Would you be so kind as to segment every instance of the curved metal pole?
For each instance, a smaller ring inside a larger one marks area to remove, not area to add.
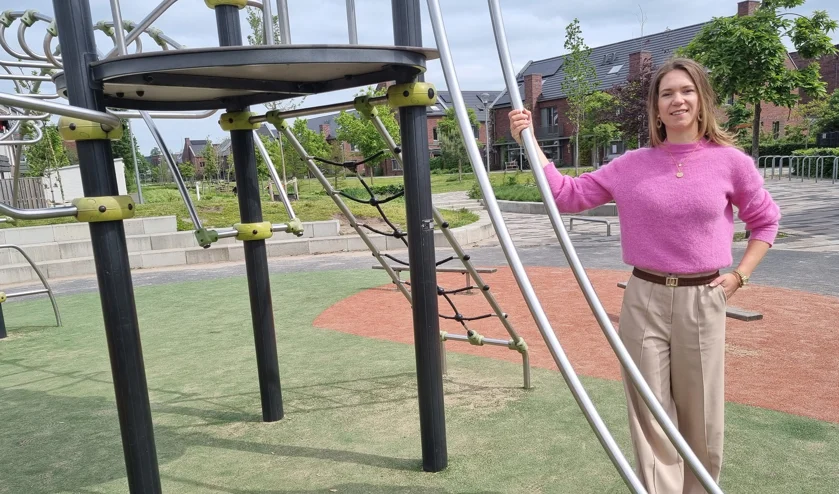
[[[610,459],[629,488],[635,493],[643,493],[647,492],[611,435],[592,403],[555,335],[526,273],[507,229],[494,195],[488,175],[481,164],[482,158],[474,137],[450,52],[441,11],[438,0],[427,0],[434,33],[447,86],[452,97],[460,130],[475,174],[481,187],[492,222],[516,281],[541,334],[561,372],[571,392]]]
[[[34,209],[22,209],[11,207],[0,202],[0,214],[16,219],[25,220],[30,220],[47,219],[65,217],[76,216],[78,209],[74,206],[68,206],[52,208]]]
[[[270,0],[264,0],[262,4],[263,23],[264,45],[274,45],[274,36],[273,15]]]
[[[109,131],[121,125],[119,118],[109,114],[79,107],[36,100],[25,96],[21,96],[4,93],[0,93],[0,104],[48,113],[78,118],[99,123],[102,125],[103,130]]]
[[[47,120],[52,116],[48,114],[40,115],[4,115],[0,115],[0,119],[10,121],[15,121],[19,120],[28,121],[40,121]]]
[[[22,60],[34,60],[26,54],[20,53],[11,48],[7,42],[5,38],[5,33],[6,27],[4,24],[0,24],[0,46],[8,53],[13,57]],[[9,14],[10,19],[15,19],[23,15],[23,12],[14,12]]]
[[[37,143],[41,139],[43,135],[41,129],[36,124],[33,127],[37,136],[29,140],[12,140],[0,139],[0,145],[29,145]],[[16,124],[20,124],[19,120]]]
[[[18,31],[17,36],[20,47],[34,60],[45,61],[49,61],[46,56],[35,53],[28,45],[25,38],[25,32],[29,25],[21,21]],[[35,19],[50,23],[53,19],[36,12],[34,16]]]
[[[174,4],[179,0],[164,0],[141,21],[138,23],[136,28],[131,31],[125,39],[126,46],[131,43],[151,26],[152,23],[156,20]],[[119,52],[116,46],[102,58],[103,60],[114,56]]]
[[[27,68],[48,69],[52,69],[57,68],[52,64],[47,62],[33,61],[14,61],[0,60],[0,66],[10,67],[17,68]]]
[[[45,36],[43,44],[44,51],[50,63],[54,64],[55,67],[59,69],[63,68],[63,64],[59,58],[53,55],[51,45],[53,38],[54,38],[52,34],[48,32]]]
[[[148,112],[152,118],[161,119],[200,119],[207,118],[215,114],[219,110],[208,110],[198,113],[165,112]],[[109,111],[110,114],[120,118],[134,119],[143,118],[140,112],[134,111]]]
[[[256,130],[253,131],[254,138],[254,142],[260,154],[265,162],[271,176],[279,191],[282,203],[283,203],[291,220],[297,219],[294,212],[283,183],[280,179],[277,170]]]
[[[0,245],[0,249],[8,248],[9,249],[13,249],[20,253],[27,261],[36,273],[47,291],[53,307],[55,316],[56,318],[57,326],[61,327],[62,323],[56,299],[50,286],[46,278],[36,264],[31,258],[23,249],[16,245],[10,244],[3,245]]]
[[[592,311],[609,343],[636,389],[666,434],[708,493],[721,493],[721,490],[691,449],[653,393],[621,341],[583,268],[563,223],[544,174],[536,149],[537,144],[530,129],[526,129],[522,134],[522,140],[549,217],[574,275]],[[499,55],[506,83],[514,109],[521,110],[523,106],[519,92],[506,39],[499,0],[488,0]]]

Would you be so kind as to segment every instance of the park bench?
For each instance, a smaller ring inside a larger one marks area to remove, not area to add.
[[[451,272],[465,274],[465,287],[467,288],[471,286],[471,276],[468,270],[464,267],[437,267],[436,270],[439,273],[449,273]],[[401,272],[410,270],[409,266],[389,266],[396,273],[398,281],[401,281]],[[482,268],[476,267],[475,270],[479,273],[495,273],[498,268]],[[380,265],[373,265],[372,269],[384,270],[384,267]],[[470,291],[464,292],[469,293]]]
[[[759,320],[763,319],[763,315],[761,313],[750,311],[732,306],[727,306],[726,311],[726,317],[747,322]],[[617,286],[622,289],[626,289],[627,283],[625,282],[618,282]]]
[[[606,225],[606,232],[607,236],[611,236],[611,227],[613,223],[617,223],[617,221],[613,219],[604,218],[587,216],[570,216],[569,219],[569,230],[573,232],[573,226],[575,221],[593,222],[598,223],[602,223]]]

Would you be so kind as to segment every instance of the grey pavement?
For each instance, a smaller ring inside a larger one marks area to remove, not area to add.
[[[781,206],[783,217],[780,229],[790,237],[780,239],[767,255],[753,279],[754,283],[835,296],[839,293],[839,215],[834,211],[839,204],[839,186],[826,183],[777,181],[767,181],[766,187]],[[546,215],[502,213],[524,266],[568,266],[565,257]],[[613,225],[611,237],[605,235],[605,224],[576,224],[569,236],[585,268],[630,270],[621,260],[619,227]],[[133,271],[134,286],[146,286],[187,281],[204,281],[245,275],[243,263],[232,262],[215,264]],[[375,262],[368,252],[347,253],[288,257],[269,259],[269,268],[272,273],[282,273],[321,270],[369,269]],[[505,266],[506,258],[495,237],[465,247],[476,265]],[[62,294],[96,291],[96,277],[52,281],[55,293]],[[469,202],[465,192],[435,195],[435,204],[441,207]],[[733,249],[735,261],[741,258],[746,246],[746,242],[736,242]],[[450,255],[452,250],[438,246],[438,259]],[[392,255],[407,259],[407,251],[390,251]],[[17,287],[15,291],[38,287],[30,285]],[[386,274],[382,273],[383,283],[387,282]]]

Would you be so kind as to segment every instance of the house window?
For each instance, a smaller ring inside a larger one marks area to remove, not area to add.
[[[774,139],[779,139],[780,135],[780,122],[778,121],[774,121],[772,125],[772,134]]]
[[[436,127],[435,126],[432,130],[433,138],[433,142],[438,142],[438,128]]]
[[[727,100],[727,104],[729,105],[733,105],[735,101],[735,99],[734,94],[732,94],[728,96]]]
[[[478,127],[477,125],[472,127],[473,133],[476,138],[478,138],[480,137],[479,130],[479,125]]]
[[[396,159],[391,159],[391,167],[393,171],[400,171],[402,170],[401,167]]]
[[[558,116],[555,107],[547,107],[541,109],[541,127],[546,128],[556,128],[557,124]]]

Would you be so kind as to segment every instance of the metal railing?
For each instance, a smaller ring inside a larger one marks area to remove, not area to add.
[[[57,326],[62,326],[62,323],[56,299],[50,286],[46,278],[36,264],[26,252],[19,246],[11,244],[0,245],[0,250],[9,249],[17,251],[29,264],[36,273],[44,287],[43,289],[32,290],[14,293],[6,293],[6,299],[42,294],[48,294],[53,307]]]
[[[785,178],[790,182],[795,178],[802,182],[805,180],[824,181],[830,180],[834,185],[839,177],[839,156],[813,156],[775,155],[759,157],[757,163],[758,169],[763,169],[763,178],[771,180],[776,179],[781,180]]]

